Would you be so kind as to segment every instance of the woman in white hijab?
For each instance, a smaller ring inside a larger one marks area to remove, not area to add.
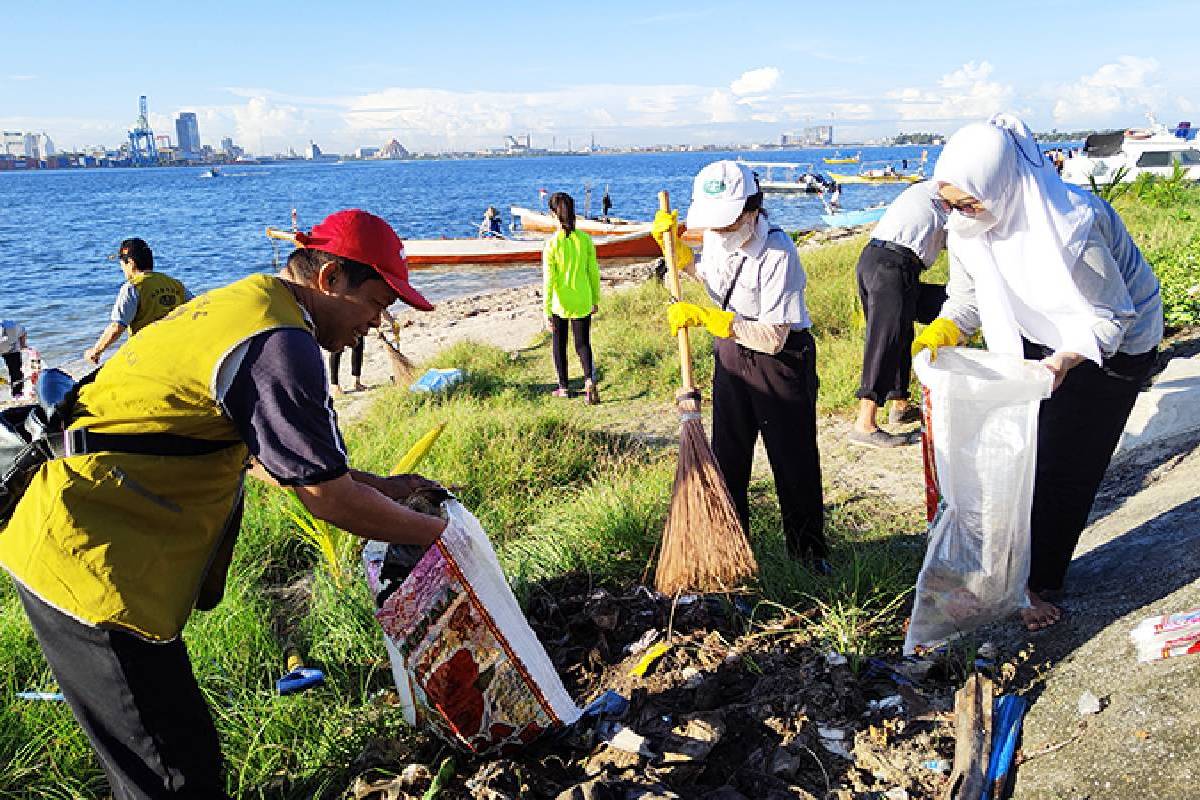
[[[1162,334],[1162,308],[1158,281],[1113,208],[1093,194],[1064,184],[1024,123],[1012,115],[997,115],[987,122],[968,125],[950,137],[933,171],[942,204],[950,212],[947,223],[950,270],[947,300],[938,318],[914,341],[913,351],[958,343],[981,327],[988,349],[1039,360],[1054,374],[1054,392],[1040,408],[1037,464],[1031,520],[1030,608],[1022,613],[1029,630],[1045,628],[1058,620],[1062,612],[1049,601],[1062,589],[1067,569],[1103,476],[1139,390],[1153,368]]]

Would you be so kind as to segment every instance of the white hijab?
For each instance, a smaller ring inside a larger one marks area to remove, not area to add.
[[[1072,280],[1072,270],[1087,243],[1094,220],[1094,210],[1082,192],[1064,183],[1048,159],[1043,156],[1029,128],[1014,115],[998,114],[985,123],[969,124],[950,137],[937,162],[932,180],[952,185],[975,198],[995,217],[995,224],[984,233],[971,236],[949,232],[948,247],[974,276],[981,322],[989,350],[1022,356],[1021,335],[1059,351],[1076,352],[1099,364],[1102,358],[1093,325],[1103,320]]]

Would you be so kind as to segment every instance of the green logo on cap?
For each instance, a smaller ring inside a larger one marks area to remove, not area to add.
[[[712,179],[705,182],[702,187],[703,191],[709,195],[717,195],[723,193],[726,188],[726,184],[724,180],[720,179]]]

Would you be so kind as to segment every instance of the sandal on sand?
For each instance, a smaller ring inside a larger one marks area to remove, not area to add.
[[[563,387],[558,387],[552,392],[552,396],[556,397],[565,398],[570,398],[570,393],[568,389]]]
[[[585,383],[585,393],[587,405],[595,405],[600,402],[599,398],[598,389],[593,381],[590,380]]]
[[[910,404],[902,410],[898,410],[893,406],[889,408],[888,415],[888,421],[890,425],[900,425],[920,421],[921,417],[920,409],[914,405]]]
[[[847,435],[847,440],[850,444],[879,449],[886,449],[904,446],[912,443],[908,437],[890,433],[881,429],[875,429],[868,434],[853,428]]]

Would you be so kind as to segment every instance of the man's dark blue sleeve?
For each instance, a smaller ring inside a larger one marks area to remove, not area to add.
[[[249,341],[244,357],[224,397],[223,406],[253,455],[274,479],[287,486],[312,485],[337,478],[349,471],[345,449],[332,404],[322,351],[310,333],[298,329],[282,329],[258,334]]]

